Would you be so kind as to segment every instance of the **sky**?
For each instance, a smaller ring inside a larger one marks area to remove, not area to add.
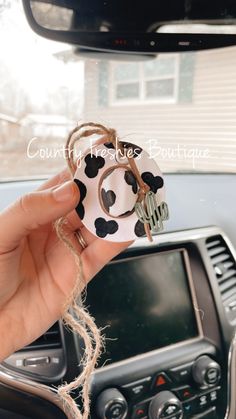
[[[38,105],[45,102],[45,98],[48,92],[64,87],[70,89],[76,85],[76,89],[82,93],[84,81],[83,70],[83,61],[78,61],[65,64],[53,56],[53,54],[70,49],[68,45],[44,39],[39,36],[32,31],[27,22],[24,14],[22,4],[20,0],[10,0],[10,7],[3,10],[0,17],[0,59],[10,68],[15,80],[30,94],[30,98],[32,102]]]

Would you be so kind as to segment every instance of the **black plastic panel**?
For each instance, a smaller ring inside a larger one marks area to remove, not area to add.
[[[15,390],[15,389],[4,385],[0,385],[0,408],[10,411],[10,412],[19,414],[31,419],[66,419],[65,415],[58,407],[51,403],[41,398],[35,396],[31,394]],[[0,419],[7,419],[8,416],[3,417]]]
[[[30,418],[28,417],[24,415],[24,416],[17,413],[12,412],[8,410],[2,409],[0,409],[0,419],[26,419]]]

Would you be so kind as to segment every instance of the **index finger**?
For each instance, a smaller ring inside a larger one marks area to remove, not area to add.
[[[62,171],[46,181],[41,185],[40,186],[37,190],[40,191],[52,188],[52,187],[63,183],[71,179],[71,175],[68,168],[67,168]]]

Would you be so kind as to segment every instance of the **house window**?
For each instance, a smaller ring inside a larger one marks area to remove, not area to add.
[[[115,62],[111,63],[111,80],[113,88],[111,90],[111,102],[114,104],[153,102],[168,103],[177,101],[179,67],[179,57],[176,55],[162,55],[156,59],[142,62]]]

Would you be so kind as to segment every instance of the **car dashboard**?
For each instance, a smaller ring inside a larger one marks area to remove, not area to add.
[[[149,244],[146,239],[141,239],[112,261],[88,285],[86,305],[106,337],[106,348],[91,379],[91,418],[119,418],[143,419],[148,418],[224,418],[227,406],[227,364],[229,348],[236,322],[236,257],[234,249],[226,234],[219,228],[215,226],[160,234]],[[15,412],[15,416],[0,416],[16,418],[26,417],[39,418],[66,417],[56,393],[56,385],[71,379],[80,372],[80,361],[83,355],[83,343],[80,338],[69,331],[59,321],[35,342],[10,356],[1,364],[0,377],[0,399],[3,412]]]

